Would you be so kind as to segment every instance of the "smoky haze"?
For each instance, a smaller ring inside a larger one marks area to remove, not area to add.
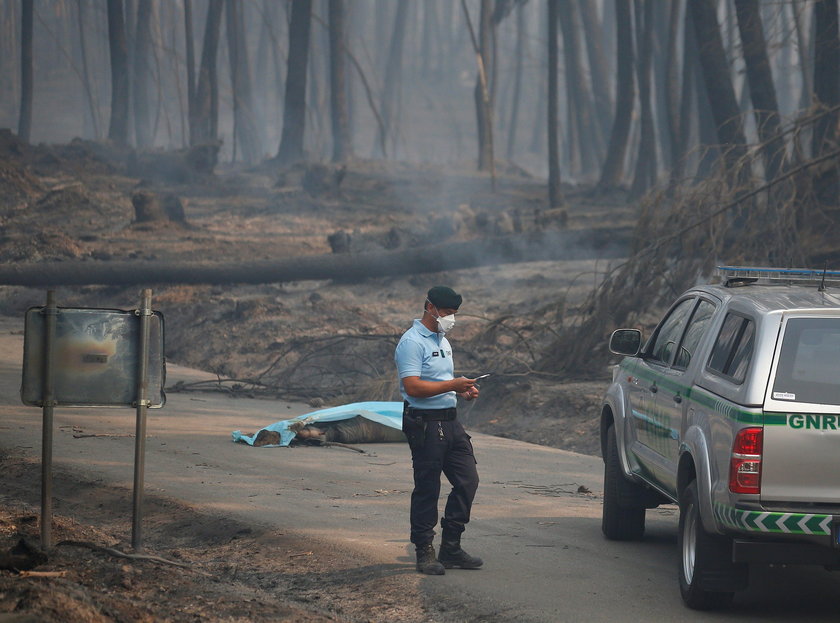
[[[464,9],[480,44],[482,4],[489,5],[493,24],[484,60],[493,119],[495,156],[541,177],[547,174],[547,88],[546,1],[499,0],[495,2],[440,0],[413,2],[355,0],[344,3],[344,69],[349,138],[354,155],[424,163],[464,162],[476,159],[476,94],[478,68]],[[40,0],[34,3],[33,38],[34,86],[30,142],[65,142],[74,138],[101,139],[108,137],[111,102],[108,3],[104,0]],[[249,0],[221,10],[216,64],[219,93],[217,135],[222,142],[221,160],[275,156],[282,134],[293,2]],[[210,0],[186,2],[144,0],[124,2],[127,64],[132,89],[131,104],[128,143],[145,147],[180,148],[190,144],[185,6],[190,7],[193,73],[198,81]],[[560,169],[564,181],[596,181],[607,147],[616,101],[616,3],[610,0],[573,3],[561,16],[558,114],[560,138]],[[760,3],[765,41],[774,77],[780,115],[784,119],[809,105],[811,59],[800,52],[809,39],[815,11],[811,2]],[[328,160],[333,152],[330,100],[330,65],[329,2],[314,0],[312,6],[307,75],[304,150],[308,160]],[[684,57],[684,37],[678,30],[675,42],[669,40],[669,19],[682,29],[685,4],[653,2],[651,107],[658,143],[658,170],[668,169],[667,72],[670,57]],[[21,3],[17,0],[0,0],[0,127],[17,128],[21,101]],[[717,11],[736,96],[744,110],[750,98],[735,12],[726,2]],[[642,51],[644,14],[635,10],[637,58]],[[746,133],[756,136],[755,122],[745,115]],[[234,61],[245,79],[231,78]],[[638,129],[634,123],[630,140],[638,140]],[[238,40],[230,24],[240,24]],[[640,116],[637,93],[634,116]],[[236,130],[234,116],[242,115]]]

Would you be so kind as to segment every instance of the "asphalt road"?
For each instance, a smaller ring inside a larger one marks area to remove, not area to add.
[[[600,531],[602,463],[599,458],[474,433],[473,438],[481,480],[472,518],[462,545],[486,561],[480,571],[450,570],[445,576],[423,577],[420,585],[433,599],[465,605],[478,621],[836,621],[840,605],[840,575],[809,567],[753,569],[751,589],[737,596],[734,606],[725,613],[699,613],[684,609],[677,588],[676,508],[664,507],[648,511],[646,538],[638,543],[605,542]],[[217,394],[170,393],[165,409],[149,411],[145,482],[147,492],[174,498],[206,511],[226,513],[246,521],[282,527],[353,550],[382,563],[414,565],[407,524],[411,473],[407,447],[401,444],[369,444],[365,455],[338,448],[255,448],[231,442],[231,431],[253,432],[269,423],[311,411],[306,405],[230,398]],[[54,463],[59,468],[131,488],[133,477],[134,409],[55,409]],[[39,457],[41,448],[41,410],[19,402],[22,353],[22,320],[0,318],[0,446]],[[202,373],[169,365],[168,380],[206,378]],[[73,438],[73,429],[87,433],[125,436]]]

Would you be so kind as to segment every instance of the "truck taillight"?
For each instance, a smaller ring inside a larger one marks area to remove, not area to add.
[[[732,493],[759,494],[761,489],[760,484],[763,437],[763,428],[754,427],[741,429],[736,435],[731,456],[730,467],[729,488]]]

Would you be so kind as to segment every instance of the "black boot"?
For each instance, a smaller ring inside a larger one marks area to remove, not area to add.
[[[459,567],[463,569],[478,569],[483,565],[483,561],[479,558],[468,554],[461,548],[459,539],[454,540],[443,540],[439,551],[438,560],[444,568],[449,569],[455,567]]]
[[[441,575],[445,574],[445,568],[436,558],[434,548],[431,542],[423,545],[418,545],[416,548],[417,561],[416,566],[418,572],[431,575]]]

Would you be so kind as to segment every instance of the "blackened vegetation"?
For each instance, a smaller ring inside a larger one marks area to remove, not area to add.
[[[270,365],[256,375],[239,378],[220,378],[214,381],[204,381],[188,384],[177,384],[170,389],[177,391],[217,389],[233,394],[303,400],[318,399],[318,407],[325,401],[350,402],[357,400],[399,400],[393,369],[393,353],[400,335],[354,335],[350,334],[292,338],[271,347],[278,351]]]
[[[767,153],[765,144],[737,160],[736,170],[721,167],[717,174],[705,180],[648,194],[640,205],[641,210],[635,236],[635,250],[629,259],[612,271],[574,316],[563,309],[558,309],[556,326],[565,327],[541,352],[536,368],[545,372],[575,378],[602,371],[611,358],[606,345],[611,330],[623,326],[646,326],[658,313],[688,287],[713,279],[716,264],[740,264],[760,266],[836,268],[840,263],[840,254],[833,242],[840,220],[836,189],[840,146],[835,140],[820,155],[806,160],[789,159],[776,177],[763,181],[761,159]],[[837,107],[815,113],[786,129],[785,138],[796,145],[815,122],[836,113]],[[749,180],[740,185],[735,180]]]

